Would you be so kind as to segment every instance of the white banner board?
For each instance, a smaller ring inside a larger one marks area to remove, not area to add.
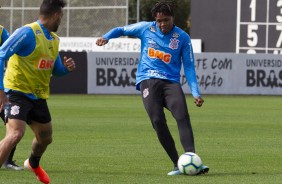
[[[79,52],[83,51],[90,52],[140,52],[141,44],[140,40],[135,38],[119,38],[111,39],[106,45],[102,46],[97,46],[96,43],[97,38],[95,37],[60,37],[60,43],[59,50],[62,51],[71,51],[75,52],[79,51]],[[201,39],[191,39],[191,40],[193,47],[194,53],[201,53],[202,49],[202,43]]]
[[[197,72],[197,76],[200,89],[203,94],[251,94],[274,95],[282,95],[282,59],[280,55],[264,54],[245,54],[223,53],[204,53],[195,55],[195,67]]]
[[[109,53],[105,52],[88,52],[88,94],[135,94],[139,92],[135,90],[135,81],[137,67],[139,60],[139,53],[135,52],[124,52],[126,53],[118,52],[114,52]]]
[[[282,59],[280,55],[262,54],[257,54],[253,55],[249,54],[221,53],[201,53],[199,54],[195,54],[195,66],[200,90],[202,94],[250,94],[273,95],[282,95]],[[139,60],[139,53],[133,52],[88,52],[88,94],[135,94],[140,92],[135,90],[135,82],[136,70]],[[190,90],[186,81],[183,70],[182,72],[180,81],[185,93],[190,93]]]

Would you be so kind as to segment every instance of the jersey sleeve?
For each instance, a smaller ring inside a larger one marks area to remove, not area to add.
[[[140,38],[143,32],[147,27],[150,23],[148,22],[137,22],[139,23],[132,24],[122,27],[117,27],[112,29],[102,37],[108,40],[109,40],[113,38],[117,38],[121,36],[130,36]]]
[[[0,48],[0,89],[4,89],[3,81],[4,73],[4,65],[5,61],[9,59],[12,55],[21,51],[23,52],[21,54],[27,55],[30,54],[25,52],[30,52],[30,50],[26,48],[31,48],[33,44],[30,43],[35,39],[34,36],[32,29],[27,27],[22,27],[18,29],[3,43],[3,44]],[[34,48],[31,50],[31,52],[32,52]]]
[[[35,48],[30,49],[31,44],[32,45],[35,45],[35,37],[33,32],[31,28],[27,27],[22,27],[18,29],[3,43],[3,44],[0,48],[0,61],[2,61],[2,59],[7,60],[14,54],[16,53],[20,55],[25,56],[29,55],[33,50]]]
[[[4,27],[3,30],[1,38],[2,42],[1,44],[0,42],[0,47],[9,37],[9,33]]]
[[[59,55],[58,56],[56,60],[55,59],[54,68],[52,74],[55,76],[63,76],[67,74],[68,72],[69,74],[69,72],[65,66],[63,64],[61,59]]]
[[[200,96],[200,92],[199,92],[197,80],[195,68],[194,63],[194,56],[193,49],[189,35],[186,40],[188,40],[184,43],[184,47],[182,49],[182,58],[184,70],[185,75],[193,97],[198,97]]]

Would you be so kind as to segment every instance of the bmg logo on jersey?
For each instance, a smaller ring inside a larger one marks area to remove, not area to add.
[[[171,58],[171,54],[166,53],[162,51],[154,49],[154,48],[149,47],[148,52],[148,56],[151,58],[157,58],[168,64],[169,62],[170,64]]]
[[[48,70],[52,68],[54,61],[52,60],[45,59],[41,59],[38,64],[38,69],[41,70]]]

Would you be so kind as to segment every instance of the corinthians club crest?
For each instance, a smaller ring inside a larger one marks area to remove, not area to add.
[[[174,49],[174,50],[179,48],[178,47],[179,40],[175,38],[171,38],[170,41],[169,48]]]

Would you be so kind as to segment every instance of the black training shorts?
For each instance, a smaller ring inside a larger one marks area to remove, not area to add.
[[[7,122],[7,118],[12,119],[17,119],[22,120],[28,123],[29,124],[33,121],[35,121],[42,124],[51,122],[51,117],[46,100],[47,99],[38,99],[34,100],[29,98],[22,93],[13,91],[10,91],[7,96],[8,96],[8,102],[5,106],[5,122]]]

